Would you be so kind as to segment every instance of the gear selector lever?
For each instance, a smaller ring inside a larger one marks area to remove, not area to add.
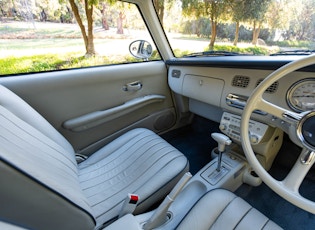
[[[212,133],[211,136],[214,140],[218,142],[218,152],[219,150],[218,158],[218,162],[216,171],[217,169],[218,173],[221,169],[221,167],[222,155],[225,150],[226,145],[229,145],[233,142],[230,139],[230,138],[223,134],[219,133]]]

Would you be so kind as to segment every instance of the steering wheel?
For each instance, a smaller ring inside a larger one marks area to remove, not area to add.
[[[248,161],[254,170],[264,182],[268,186],[274,191],[288,201],[304,210],[315,214],[315,202],[312,201],[300,195],[299,189],[306,175],[314,163],[315,161],[315,111],[309,111],[301,113],[296,113],[271,103],[263,99],[263,95],[266,89],[276,81],[290,73],[301,68],[308,66],[315,63],[315,55],[311,55],[306,57],[289,63],[270,74],[263,82],[258,85],[249,98],[242,114],[241,128],[242,146]],[[289,124],[289,129],[288,134],[293,141],[303,149],[298,159],[286,177],[286,178],[281,181],[274,179],[262,166],[257,159],[251,145],[249,137],[249,123],[252,112],[256,110],[262,110],[273,116],[286,122]]]

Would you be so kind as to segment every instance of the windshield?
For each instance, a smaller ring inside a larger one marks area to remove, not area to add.
[[[315,0],[188,0],[162,1],[154,0],[156,11],[163,26],[176,57],[181,57],[202,56],[203,53],[209,56],[207,51],[217,52],[217,54],[226,56],[227,52],[250,55],[307,55],[314,52],[315,30]]]

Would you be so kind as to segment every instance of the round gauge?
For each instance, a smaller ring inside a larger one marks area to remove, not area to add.
[[[315,79],[305,79],[300,81],[299,81],[292,85],[288,91],[287,96],[287,102],[290,107],[294,110],[298,112],[308,111],[309,110],[315,110]]]

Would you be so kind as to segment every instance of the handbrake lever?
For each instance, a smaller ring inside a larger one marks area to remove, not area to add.
[[[170,206],[190,179],[192,176],[190,172],[186,172],[180,180],[175,186],[172,190],[165,198],[163,201],[156,210],[151,217],[143,227],[144,230],[149,230],[157,227],[162,225],[163,224],[168,220],[167,217],[167,212]]]

